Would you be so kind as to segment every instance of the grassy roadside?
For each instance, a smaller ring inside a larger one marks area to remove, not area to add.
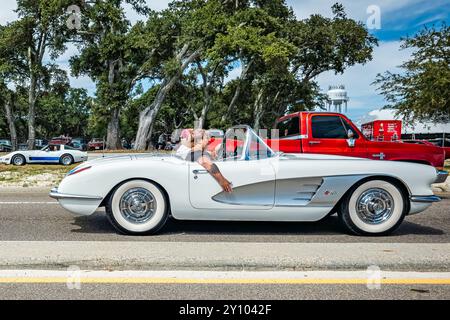
[[[50,187],[56,185],[61,181],[68,171],[78,165],[77,163],[71,166],[53,165],[34,165],[16,166],[0,164],[0,187]]]

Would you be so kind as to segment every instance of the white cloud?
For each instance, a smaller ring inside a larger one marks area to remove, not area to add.
[[[367,10],[368,6],[373,5],[380,6],[382,17],[383,15],[418,3],[425,2],[425,0],[398,0],[394,1],[390,0],[361,0],[357,1],[351,0],[303,0],[301,1],[291,0],[286,1],[293,9],[298,18],[306,18],[313,14],[320,14],[326,16],[332,16],[331,8],[334,3],[339,2],[344,6],[349,17],[357,20],[364,21],[368,18]],[[429,4],[425,4],[424,7],[429,8]]]
[[[383,97],[376,92],[376,87],[370,84],[375,80],[377,74],[387,71],[398,72],[398,67],[411,56],[412,50],[400,50],[400,41],[392,41],[390,42],[380,42],[380,45],[374,49],[373,60],[365,65],[357,65],[349,68],[341,75],[336,75],[332,72],[328,72],[320,75],[317,79],[323,91],[327,91],[330,85],[344,84],[350,97],[349,106],[349,115],[354,118],[371,110],[382,107],[385,103]]]

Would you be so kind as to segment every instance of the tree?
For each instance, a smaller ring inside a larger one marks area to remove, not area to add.
[[[425,28],[412,38],[403,38],[402,49],[411,48],[415,49],[410,60],[400,66],[403,72],[398,74],[388,71],[383,74],[378,74],[374,84],[378,86],[378,90],[384,95],[388,103],[385,107],[396,109],[398,114],[403,116],[406,121],[422,121],[449,122],[450,116],[450,27],[444,24],[440,29],[435,27]]]
[[[377,45],[377,40],[367,32],[363,24],[347,18],[343,7],[337,4],[332,7],[334,18],[326,18],[316,14],[305,20],[297,20],[284,1],[270,0],[258,2],[234,16],[238,19],[227,35],[217,38],[225,45],[231,46],[239,60],[242,68],[242,74],[236,81],[235,92],[223,119],[230,116],[233,106],[237,103],[242,83],[250,82],[253,101],[251,106],[252,122],[257,129],[263,122],[268,126],[277,118],[289,110],[308,110],[323,104],[323,98],[314,79],[323,72],[330,71],[341,73],[350,66],[369,61],[372,57],[373,46]]]
[[[16,120],[15,109],[17,97],[17,93],[8,87],[8,83],[12,87],[16,87],[22,83],[23,83],[27,73],[27,67],[19,50],[10,46],[12,31],[10,26],[0,26],[0,103],[3,107],[4,114],[10,137],[12,144],[13,150],[16,150],[18,145],[18,137],[16,125]]]
[[[46,63],[44,59],[47,53],[51,58],[55,58],[65,50],[65,41],[67,34],[64,11],[70,5],[70,1],[66,1],[42,0],[38,1],[28,0],[17,0],[17,11],[19,19],[13,22],[8,25],[4,39],[5,43],[19,52],[21,57],[22,63],[27,65],[28,97],[28,145],[30,149],[34,148],[36,133],[36,104],[41,78],[45,68]]]
[[[82,29],[78,31],[75,38],[81,51],[80,55],[71,59],[72,72],[76,75],[89,75],[97,85],[97,103],[92,111],[100,118],[107,119],[106,149],[121,149],[120,134],[120,111],[126,104],[137,70],[130,56],[133,49],[128,40],[129,22],[125,17],[122,5],[126,3],[130,4],[136,12],[146,15],[149,11],[144,0],[109,0],[107,1],[95,1],[92,5],[83,7],[81,22]]]

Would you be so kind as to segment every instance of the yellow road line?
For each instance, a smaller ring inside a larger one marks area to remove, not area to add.
[[[78,282],[88,284],[178,284],[285,284],[289,285],[302,284],[366,284],[375,282],[370,282],[366,279],[276,279],[207,279],[161,278],[110,278],[106,277],[102,278],[79,278],[81,279],[62,277],[10,277],[6,278],[0,278],[0,284],[10,284],[14,283],[31,284],[71,283]],[[423,284],[434,285],[450,285],[450,278],[405,278],[401,279],[381,279],[376,283],[395,285]]]

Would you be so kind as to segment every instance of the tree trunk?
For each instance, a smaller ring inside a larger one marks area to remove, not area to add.
[[[113,109],[111,113],[107,128],[106,149],[115,150],[122,149],[120,138],[120,105],[118,106],[116,105]],[[110,60],[108,64],[108,82],[110,91],[114,90],[113,86],[115,82],[119,80],[119,70],[122,66],[122,62],[120,58],[114,61]],[[118,101],[113,101],[114,106]]]
[[[106,149],[111,150],[115,150],[122,149],[122,148],[120,140],[120,112],[119,108],[114,108],[111,114],[111,117],[108,124],[107,131],[106,145]]]
[[[188,49],[188,45],[186,43],[177,55],[177,59],[181,65],[178,71],[175,75],[169,77],[167,76],[162,82],[154,101],[140,113],[138,130],[136,135],[135,144],[135,150],[143,150],[148,148],[152,133],[154,121],[167,95],[181,77],[183,72],[200,54],[200,49],[195,51],[181,64],[182,60]]]
[[[153,126],[154,121],[156,116],[160,109],[168,91],[172,88],[167,84],[160,88],[155,99],[152,104],[143,110],[140,114],[139,125],[135,141],[135,150],[144,150],[148,148],[151,137]]]
[[[254,122],[253,129],[257,132],[259,131],[260,127],[261,118],[262,118],[264,111],[262,100],[263,93],[263,89],[260,89],[258,93],[257,97],[254,104],[254,114],[253,112]]]
[[[17,133],[14,118],[13,112],[14,100],[13,94],[11,94],[9,98],[6,102],[5,105],[6,118],[9,126],[11,143],[12,143],[12,151],[16,151],[18,146],[17,143]]]
[[[225,122],[228,116],[230,115],[234,108],[240,95],[241,89],[241,84],[240,82],[246,78],[251,65],[252,65],[252,60],[250,60],[248,64],[242,68],[241,74],[240,74],[238,83],[232,99],[228,107],[226,112],[222,117],[221,122]]]
[[[202,109],[200,117],[198,118],[198,122],[196,127],[200,129],[203,129],[205,125],[207,114],[210,108],[211,104],[211,99],[209,95]]]
[[[29,103],[28,120],[28,146],[29,150],[33,150],[35,146],[36,133],[35,130],[35,114],[36,94],[36,90],[37,82],[36,75],[35,77],[33,70],[30,75],[30,82],[28,102]]]

